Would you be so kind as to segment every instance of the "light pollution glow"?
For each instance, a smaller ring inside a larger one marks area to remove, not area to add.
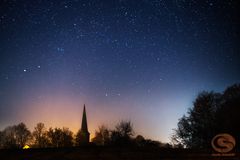
[[[1,1],[0,10],[0,122],[0,129],[23,122],[32,130],[38,122],[43,122],[47,127],[67,127],[75,133],[80,129],[83,104],[86,104],[89,130],[92,138],[98,126],[104,124],[111,128],[122,120],[130,120],[133,124],[136,134],[140,134],[147,138],[164,142],[169,142],[169,138],[177,126],[178,119],[186,113],[199,92],[204,90],[220,92],[227,87],[239,81],[240,77],[239,70],[240,63],[239,59],[239,5],[232,1],[171,1],[167,0],[155,1],[142,0],[128,1],[121,0],[117,1],[64,1],[19,1],[6,1]]]
[[[187,105],[191,105],[191,103],[185,104],[186,100],[193,97],[187,97],[175,98],[175,100],[169,103],[169,99],[156,98],[150,98],[144,97],[136,98],[134,94],[121,95],[121,98],[115,101],[97,100],[94,98],[78,97],[60,93],[52,95],[46,93],[34,100],[29,97],[24,97],[23,103],[19,103],[18,106],[17,113],[13,114],[14,118],[9,117],[8,123],[0,126],[6,126],[23,122],[28,126],[31,131],[38,122],[43,122],[47,128],[52,127],[66,127],[75,133],[80,129],[81,123],[83,104],[86,104],[88,125],[90,135],[90,139],[94,137],[95,130],[102,124],[111,129],[119,122],[122,120],[130,120],[132,123],[135,131],[135,135],[141,134],[146,138],[150,138],[155,140],[159,140],[163,142],[169,142],[172,129],[176,127],[177,120],[182,115],[175,111],[174,106],[178,106],[180,109],[185,107]],[[181,93],[177,93],[176,97],[180,96]],[[163,110],[161,106],[165,106]]]

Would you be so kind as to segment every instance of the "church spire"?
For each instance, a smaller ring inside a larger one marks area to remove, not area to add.
[[[82,123],[80,132],[79,133],[79,144],[84,144],[82,145],[87,144],[89,143],[90,133],[88,131],[87,119],[86,110],[85,103],[84,105],[82,119]]]
[[[88,132],[87,119],[86,112],[85,103],[84,106],[83,111],[82,120],[81,131],[84,132]]]

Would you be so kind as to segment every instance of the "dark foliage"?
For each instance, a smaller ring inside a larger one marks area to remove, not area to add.
[[[211,140],[216,134],[223,133],[228,133],[232,135],[239,140],[240,127],[239,123],[240,99],[240,87],[239,83],[234,85],[229,87],[221,94],[220,93],[208,92],[204,92],[200,93],[196,99],[193,104],[193,108],[190,108],[187,115],[185,115],[180,119],[178,123],[178,127],[175,131],[175,133],[172,138],[175,142],[182,144],[187,147],[192,148],[209,148],[211,144]]]
[[[139,135],[135,137],[132,136],[134,136],[134,132],[132,124],[130,121],[121,121],[121,122],[117,124],[113,130],[111,130],[104,126],[103,125],[99,127],[97,131],[95,131],[95,137],[91,141],[97,145],[106,146],[126,147],[156,147],[171,148],[173,147],[169,144],[165,144],[158,141],[151,140],[149,139],[145,139],[143,136]]]
[[[111,145],[124,146],[128,146],[133,145],[131,136],[135,135],[134,134],[133,127],[132,128],[132,123],[129,121],[121,121],[120,123],[115,126],[115,130],[112,130],[111,132],[110,139],[110,143]]]
[[[95,136],[92,140],[92,142],[96,144],[97,145],[106,146],[104,145],[109,145],[110,143],[110,135],[111,133],[109,129],[103,125],[99,127],[97,131],[95,131]]]
[[[48,137],[50,141],[50,146],[53,147],[69,147],[73,146],[73,133],[67,128],[59,129],[61,128],[56,128],[54,129],[50,128],[47,133]]]
[[[0,136],[1,142],[0,140],[1,144],[0,146],[3,148],[22,148],[31,137],[31,132],[29,131],[24,123],[20,123],[20,124],[12,126],[6,127],[1,133],[1,138]]]
[[[41,148],[48,147],[50,142],[49,141],[47,134],[47,131],[43,123],[38,123],[34,129],[33,133],[32,134],[32,135],[34,139],[34,144],[35,146],[33,147]]]
[[[103,125],[99,127],[100,128],[96,131],[95,132],[95,137],[92,139],[93,143],[97,144],[98,145],[102,145],[107,146],[105,145],[118,146],[128,146],[133,144],[132,141],[133,143],[132,137],[134,133],[132,125],[130,121],[121,121],[121,122],[117,124],[113,130],[110,130],[104,126]]]

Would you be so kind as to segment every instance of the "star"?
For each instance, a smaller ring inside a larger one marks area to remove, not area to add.
[[[5,5],[1,6],[0,23],[0,60],[0,92],[6,91],[8,97],[0,97],[0,117],[9,117],[1,112],[5,106],[12,106],[11,110],[15,110],[25,116],[25,111],[33,96],[44,95],[44,97],[38,101],[45,104],[30,106],[40,108],[31,109],[34,113],[43,109],[39,107],[46,107],[46,101],[56,100],[60,104],[71,102],[70,107],[78,106],[73,103],[81,103],[85,100],[89,100],[92,108],[106,105],[110,111],[113,103],[125,110],[128,117],[129,109],[124,107],[133,103],[132,111],[138,111],[140,106],[148,105],[151,100],[151,107],[156,109],[160,114],[148,113],[151,121],[158,120],[154,115],[164,116],[179,115],[184,114],[185,106],[192,101],[191,97],[202,90],[218,90],[240,79],[239,68],[240,64],[238,51],[239,47],[235,42],[239,38],[238,30],[239,24],[236,18],[239,8],[233,1],[221,2],[216,2],[212,0],[201,1],[187,1],[177,0],[170,2],[155,0],[131,1],[121,0],[111,3],[104,1],[97,3],[90,1],[84,2],[79,0],[67,1],[40,1],[36,3],[25,0],[11,3],[6,0]],[[173,114],[165,115],[157,109],[160,102],[163,110],[165,106],[172,107]],[[5,101],[14,99],[13,105],[5,105]],[[27,101],[22,103],[23,107],[18,107],[21,100]],[[180,100],[182,108],[176,102],[176,98]],[[62,107],[54,104],[55,108]],[[153,129],[152,133],[159,132]],[[59,118],[59,124],[63,119]],[[37,119],[31,119],[33,123]],[[43,108],[44,111],[49,108]],[[126,117],[117,117],[121,119]]]
[[[64,53],[64,48],[58,47],[57,46],[57,51],[60,53]]]

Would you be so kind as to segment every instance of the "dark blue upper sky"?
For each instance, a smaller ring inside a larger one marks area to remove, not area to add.
[[[198,93],[203,90],[222,91],[225,87],[240,81],[239,10],[239,2],[235,0],[206,0],[202,1],[192,0],[93,0],[52,1],[44,0],[29,1],[21,0],[2,0],[0,4],[0,128],[23,121],[31,128],[39,121],[44,122],[50,126],[67,126],[74,130],[80,127],[80,120],[82,105],[86,103],[89,116],[90,129],[92,133],[97,126],[103,123],[110,126],[121,119],[130,119],[136,128],[136,132],[157,140],[168,141],[172,128],[176,127],[177,121],[186,111]]]

